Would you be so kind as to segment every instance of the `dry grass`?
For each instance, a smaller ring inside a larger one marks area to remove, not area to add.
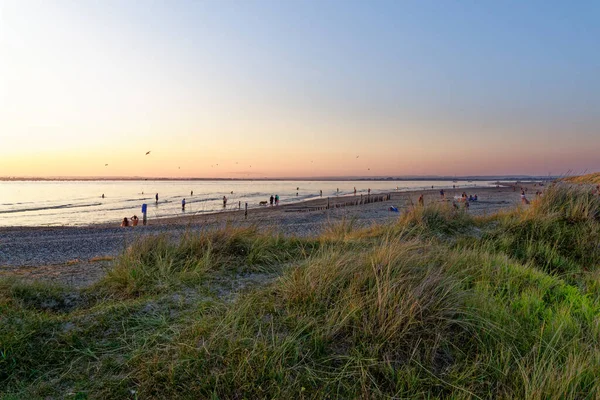
[[[600,172],[596,173],[593,173],[584,175],[565,178],[563,178],[563,181],[571,183],[584,184],[592,184],[596,185],[600,184]]]

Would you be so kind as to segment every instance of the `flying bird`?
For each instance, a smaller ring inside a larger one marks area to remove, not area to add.
[[[147,155],[148,155],[152,152],[150,151],[148,151],[144,154]]]
[[[357,154],[356,158],[358,159],[359,157]]]
[[[109,165],[110,164],[105,164],[105,167]]]

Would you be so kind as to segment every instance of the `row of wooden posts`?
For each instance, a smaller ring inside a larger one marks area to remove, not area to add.
[[[355,206],[391,200],[391,193],[378,195],[365,195],[355,196],[347,201],[339,203],[340,202],[331,203],[329,196],[327,199],[327,206],[310,206],[290,209],[286,209],[287,212],[301,212],[318,211],[351,206]],[[248,212],[248,204],[246,201],[244,211],[244,216],[247,220]],[[241,202],[240,200],[237,208],[241,210]]]
[[[296,212],[301,212],[318,211],[331,209],[336,208],[341,208],[351,206],[355,206],[391,200],[391,194],[384,194],[382,195],[365,195],[355,196],[343,202],[338,202],[332,203],[328,197],[327,200],[327,205],[321,206],[310,206],[287,210],[285,211]]]

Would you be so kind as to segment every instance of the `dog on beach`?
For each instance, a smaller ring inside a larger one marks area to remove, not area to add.
[[[259,204],[261,206],[266,206],[268,202],[266,201],[260,201]]]

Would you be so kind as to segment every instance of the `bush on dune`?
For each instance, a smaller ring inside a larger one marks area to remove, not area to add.
[[[597,270],[600,262],[600,197],[592,195],[587,189],[557,185],[546,190],[543,196],[535,200],[529,208],[503,214],[497,218],[497,225],[484,236],[483,247],[508,254],[524,262],[531,262],[549,272],[564,274],[579,274],[589,270]]]
[[[218,271],[229,272],[263,272],[271,270],[276,266],[305,256],[318,246],[317,240],[285,239],[281,235],[257,232],[256,228],[229,228],[218,231],[197,233],[188,232],[176,241],[166,235],[146,237],[132,244],[122,256],[117,259],[115,267],[107,273],[106,277],[96,285],[95,289],[119,296],[135,296],[145,293],[158,293],[186,283],[192,284],[197,283],[209,275]]]
[[[413,207],[401,216],[398,226],[404,229],[411,229],[415,234],[430,237],[444,238],[466,232],[474,223],[472,216],[467,213],[464,208],[457,209],[447,203],[441,204],[432,204],[425,207]]]
[[[150,355],[138,373],[141,393],[151,396],[156,392],[175,397],[197,392],[204,396],[261,398],[288,397],[305,391],[310,397],[471,397],[526,398],[578,397],[600,392],[595,376],[600,372],[598,361],[600,355],[598,306],[572,286],[504,256],[452,250],[415,240],[409,242],[383,240],[371,249],[352,253],[330,249],[318,252],[298,268],[286,271],[281,279],[266,288],[242,298],[213,323],[201,321],[182,334],[177,345]],[[212,371],[208,376],[200,371]]]

